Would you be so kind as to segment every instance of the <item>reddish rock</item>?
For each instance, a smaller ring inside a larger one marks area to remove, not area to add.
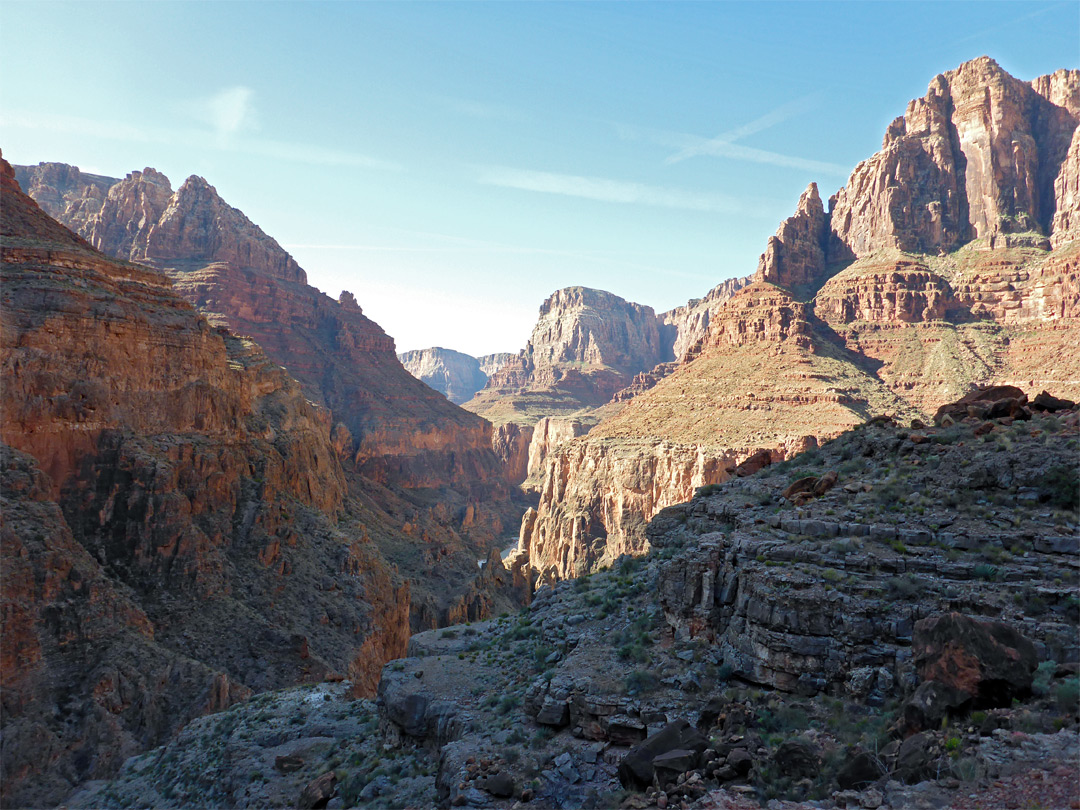
[[[755,474],[771,464],[772,460],[772,452],[766,449],[762,449],[757,451],[735,467],[734,474],[739,477],[746,477]]]
[[[912,647],[919,676],[926,681],[936,681],[970,696],[978,707],[1009,706],[1013,698],[1029,692],[1038,660],[1033,643],[1011,627],[1002,623],[980,621],[955,612],[920,620],[915,624]]]

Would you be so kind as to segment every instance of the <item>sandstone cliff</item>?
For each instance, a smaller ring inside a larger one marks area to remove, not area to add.
[[[334,448],[355,495],[369,499],[376,510],[396,516],[381,530],[371,532],[372,539],[413,584],[413,628],[434,626],[446,619],[473,588],[477,558],[483,558],[518,521],[522,508],[513,504],[505,469],[492,450],[492,426],[458,407],[406,372],[395,355],[393,340],[364,315],[352,294],[344,291],[337,301],[306,284],[306,274],[285,250],[236,209],[228,205],[204,179],[192,176],[174,192],[166,176],[147,168],[112,185],[94,214],[82,222],[70,205],[59,212],[60,220],[75,227],[97,247],[121,258],[161,269],[173,279],[173,288],[215,324],[254,339],[273,363],[285,367],[308,399],[331,410]],[[63,198],[63,188],[49,185],[56,163],[21,169],[29,185],[47,196]],[[430,576],[437,563],[440,576]]]
[[[998,382],[1044,387],[1074,398],[1080,390],[1080,278],[1077,274],[1076,132],[1080,105],[1080,71],[1061,71],[1028,84],[1011,77],[984,57],[935,78],[927,93],[888,128],[881,153],[860,164],[826,210],[814,183],[802,194],[795,211],[769,240],[752,283],[709,309],[705,327],[681,327],[680,335],[695,335],[677,354],[680,364],[638,376],[619,399],[626,407],[551,456],[543,476],[540,504],[524,518],[520,541],[537,571],[571,577],[647,545],[641,526],[664,504],[686,500],[696,487],[723,480],[738,461],[765,449],[775,461],[797,447],[833,436],[873,413],[928,417],[936,407],[979,384]]]
[[[2,398],[3,484],[4,804],[53,804],[81,779],[105,776],[130,753],[161,740],[191,716],[221,708],[251,692],[339,674],[371,691],[382,661],[401,653],[409,633],[409,596],[369,537],[390,521],[353,501],[330,437],[330,414],[308,403],[299,386],[250,342],[213,327],[172,290],[167,278],[149,268],[110,260],[45,215],[16,185],[11,167],[2,163]]]
[[[664,344],[671,347],[665,359],[669,361],[680,361],[685,355],[686,351],[697,343],[707,334],[711,317],[717,307],[752,281],[751,276],[726,280],[712,289],[703,298],[691,300],[685,305],[663,313],[659,316],[662,322],[661,333]]]
[[[463,353],[439,347],[434,347],[427,349],[398,353],[398,358],[409,373],[443,395],[456,404],[461,404],[471,399],[486,383],[489,375],[482,369],[479,359]]]

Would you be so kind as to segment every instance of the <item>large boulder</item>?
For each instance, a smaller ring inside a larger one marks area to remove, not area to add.
[[[934,417],[935,424],[941,425],[948,416],[954,423],[966,418],[972,410],[986,419],[992,411],[994,418],[1013,415],[1027,403],[1027,394],[1015,386],[1002,385],[976,389],[955,402],[945,404],[939,407]]]
[[[913,650],[917,671],[922,681],[936,681],[970,697],[975,708],[1008,706],[1015,697],[1029,693],[1038,661],[1034,644],[1010,626],[999,622],[980,621],[958,613],[948,613],[916,622],[913,635]],[[958,699],[956,695],[950,695],[950,703]]]
[[[687,770],[697,765],[701,755],[708,746],[708,739],[685,720],[677,720],[669,724],[629,751],[619,764],[618,770],[619,780],[624,787],[632,789],[644,789],[651,785],[656,771],[654,763],[657,758],[677,751],[681,752],[677,756],[663,760],[661,764],[668,766],[687,764]]]

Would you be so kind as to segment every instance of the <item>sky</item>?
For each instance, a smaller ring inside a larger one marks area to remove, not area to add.
[[[827,197],[840,188],[855,165],[878,150],[886,127],[938,74],[985,53],[1021,80],[1080,64],[1079,2],[572,2],[86,2],[4,1],[0,6],[0,148],[11,163],[63,162],[116,178],[149,165],[167,174],[176,189],[188,175],[199,174],[295,256],[315,286],[334,296],[346,288],[404,351],[439,345],[476,355],[523,348],[545,297],[569,284],[600,288],[663,312],[704,294],[722,280],[754,272],[760,252],[810,181]]]

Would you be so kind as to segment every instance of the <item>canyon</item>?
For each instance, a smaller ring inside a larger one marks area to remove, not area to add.
[[[352,490],[394,519],[374,536],[384,555],[411,582],[412,629],[439,626],[475,599],[476,559],[485,559],[518,525],[523,506],[492,449],[492,427],[483,420],[459,408],[404,370],[395,353],[393,339],[365,315],[353,295],[345,290],[336,300],[308,284],[306,273],[280,245],[238,210],[228,205],[202,177],[191,176],[174,191],[168,178],[149,167],[118,180],[85,174],[65,164],[45,163],[15,168],[15,177],[55,220],[72,228],[103,253],[160,270],[172,280],[172,288],[197,308],[210,323],[250,339],[300,384],[304,396],[330,413],[332,444]]]
[[[349,292],[326,296],[282,247],[196,175],[178,186],[151,167],[112,179],[58,163],[11,167],[0,158],[2,595],[2,801],[5,806],[131,807],[400,806],[700,808],[757,806],[942,807],[1038,781],[1040,804],[1080,805],[1073,772],[1080,752],[1080,614],[1076,602],[1080,488],[1080,70],[1063,70],[1023,83],[984,56],[938,76],[888,127],[881,147],[826,201],[812,182],[766,245],[753,275],[731,279],[668,313],[579,285],[551,293],[522,352],[476,358],[439,347],[403,354]]]
[[[398,353],[398,358],[409,373],[446,397],[452,402],[460,405],[470,400],[487,382],[490,377],[515,356],[510,353],[498,353],[476,357],[440,347]]]
[[[878,414],[926,421],[938,406],[980,384],[997,382],[1052,389],[1074,397],[1080,392],[1080,245],[1075,241],[1077,124],[1080,119],[1080,72],[1062,70],[1029,83],[1018,81],[985,56],[941,75],[888,128],[881,151],[855,168],[847,184],[824,204],[814,183],[801,196],[794,213],[769,239],[754,277],[713,306],[704,325],[686,328],[678,362],[651,379],[645,374],[586,434],[547,451],[544,471],[536,476],[540,501],[523,519],[519,546],[540,578],[574,577],[649,546],[643,527],[660,509],[689,499],[698,488],[723,483],[741,462],[762,453],[777,462]]]

